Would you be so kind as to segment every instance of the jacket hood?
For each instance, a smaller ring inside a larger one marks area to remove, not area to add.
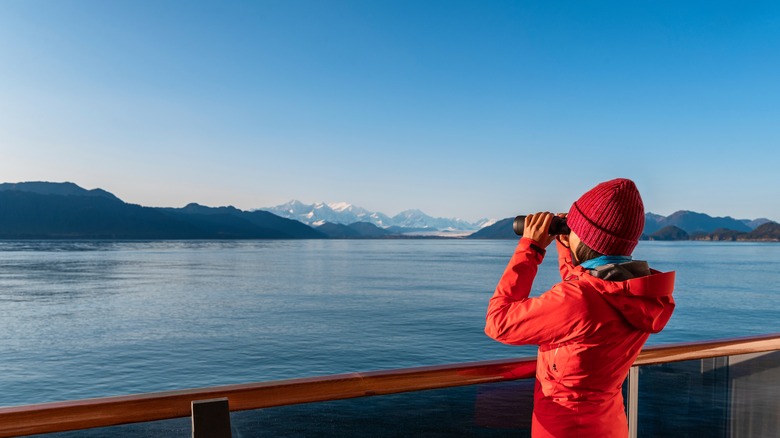
[[[645,262],[630,262],[622,265],[611,265],[617,272],[610,269],[605,270],[601,273],[592,271],[580,277],[592,284],[600,293],[603,299],[626,319],[633,326],[640,330],[651,333],[656,333],[662,330],[671,317],[675,304],[672,294],[674,288],[675,272],[660,272],[648,268]],[[624,278],[646,270],[647,274],[634,278],[630,278],[619,281],[613,281],[606,278]]]

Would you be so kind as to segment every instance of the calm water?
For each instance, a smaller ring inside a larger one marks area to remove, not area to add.
[[[0,242],[0,406],[308,376],[533,355],[535,348],[503,346],[487,338],[482,332],[487,301],[514,248],[514,241],[406,240],[328,241],[154,242]],[[653,344],[780,332],[780,244],[691,242],[642,242],[634,254],[659,270],[677,270],[677,310],[664,332],[649,339]],[[547,257],[534,286],[537,295],[558,280],[555,257]]]

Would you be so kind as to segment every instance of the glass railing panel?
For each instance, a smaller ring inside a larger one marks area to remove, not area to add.
[[[233,436],[250,437],[298,437],[305,436],[328,437],[388,437],[411,436],[440,437],[464,436],[477,437],[529,437],[531,416],[533,405],[533,379],[425,391],[289,406],[231,413]]]
[[[728,437],[732,438],[777,437],[780,424],[780,352],[771,352],[729,356],[640,367],[639,373],[639,413],[638,436],[689,437]]]
[[[29,437],[40,438],[104,438],[108,437],[117,438],[150,438],[154,437],[177,438],[192,438],[191,417],[166,420],[129,424],[125,425],[72,431],[38,435],[32,435]]]
[[[729,424],[730,436],[735,438],[752,437],[777,437],[780,432],[780,352],[770,352],[733,356],[729,358],[730,389]]]

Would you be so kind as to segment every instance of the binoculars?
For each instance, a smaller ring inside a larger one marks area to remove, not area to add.
[[[558,216],[553,216],[548,232],[551,235],[569,234],[571,230],[570,229],[567,224],[566,218]],[[513,229],[515,233],[519,236],[523,236],[524,227],[525,215],[520,215],[515,218],[513,225]]]

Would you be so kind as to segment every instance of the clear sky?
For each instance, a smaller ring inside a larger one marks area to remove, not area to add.
[[[0,182],[70,181],[88,189],[102,187],[128,202],[151,206],[232,205],[244,209],[272,206],[294,199],[307,203],[344,201],[391,215],[415,207],[431,215],[466,219],[501,218],[539,210],[566,211],[573,200],[596,183],[619,176],[636,180],[648,211],[666,215],[683,208],[718,216],[780,219],[780,2],[666,1],[334,1],[0,0]]]

